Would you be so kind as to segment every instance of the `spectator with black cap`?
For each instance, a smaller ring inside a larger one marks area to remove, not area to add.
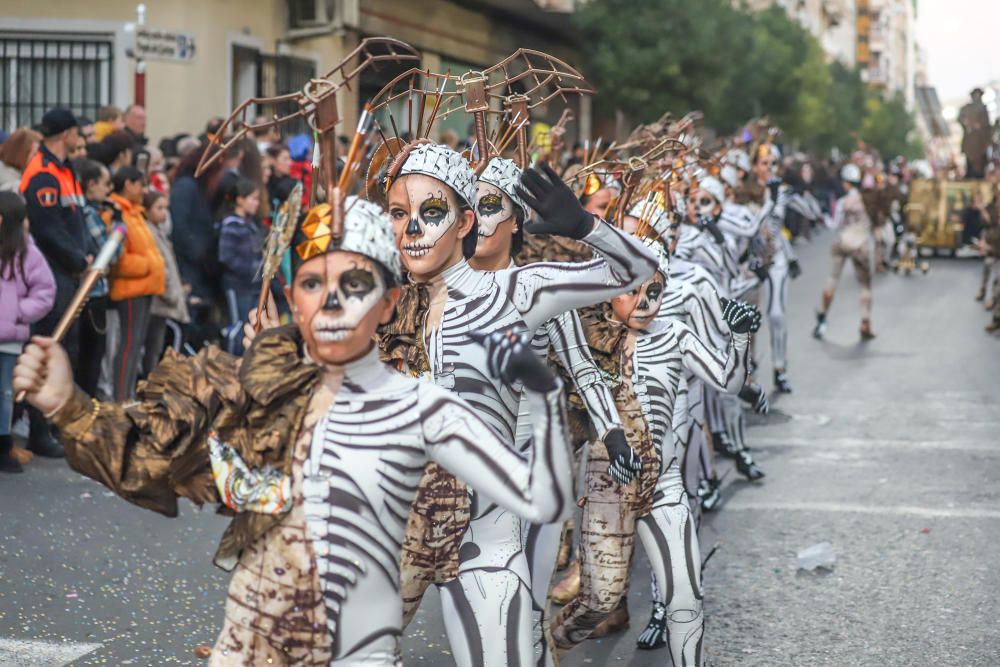
[[[93,258],[87,254],[88,234],[83,213],[85,202],[84,193],[68,161],[79,142],[78,121],[70,110],[63,108],[52,108],[44,114],[39,129],[43,137],[41,145],[24,170],[20,188],[26,202],[31,235],[47,261],[55,279],[56,287],[55,305],[47,316],[32,325],[32,334],[48,336],[52,334],[61,316],[68,306],[79,284],[79,278]],[[36,410],[29,409],[30,429],[28,449],[40,456],[63,457],[63,448],[54,437],[44,416]],[[79,340],[78,325],[74,323],[62,341],[75,371],[79,360]]]

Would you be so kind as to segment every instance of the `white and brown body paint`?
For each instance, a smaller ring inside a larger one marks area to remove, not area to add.
[[[634,530],[644,545],[668,608],[671,653],[675,664],[701,664],[702,596],[697,538],[680,472],[680,454],[676,449],[672,426],[675,400],[684,371],[690,371],[705,382],[724,390],[738,390],[745,380],[749,335],[734,333],[722,354],[682,321],[658,319],[662,296],[640,300],[629,321],[636,323],[650,319],[646,328],[628,333],[622,378],[629,378],[644,420],[662,465],[650,505],[623,506],[615,503],[613,498],[588,497],[581,540],[582,593],[561,610],[553,623],[552,633],[558,647],[564,651],[584,640],[601,620],[617,607],[626,592]],[[608,480],[588,479],[588,488],[611,488]],[[602,478],[602,470],[591,468],[589,476]]]
[[[431,292],[444,294],[441,303],[427,314],[423,334],[433,382],[467,400],[510,448],[515,446],[522,392],[520,385],[507,385],[489,376],[484,350],[469,337],[472,332],[491,332],[515,326],[534,332],[563,312],[602,301],[639,285],[656,270],[656,261],[639,242],[600,220],[584,240],[599,257],[587,263],[541,263],[490,273],[475,272],[464,260],[446,270],[428,286]],[[459,578],[440,587],[446,628],[457,665],[486,665],[531,664],[534,660],[531,627],[532,600],[530,570],[524,548],[521,518],[503,509],[484,491],[475,489],[472,507],[473,519],[460,548]],[[566,495],[562,512],[569,513],[574,505],[572,495]]]

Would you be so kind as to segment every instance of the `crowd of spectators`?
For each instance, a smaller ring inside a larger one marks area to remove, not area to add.
[[[58,457],[64,453],[44,416],[28,409],[22,416],[11,392],[14,361],[30,335],[51,335],[116,223],[127,231],[106,276],[95,283],[83,311],[62,339],[80,387],[95,398],[122,401],[134,396],[137,382],[153,368],[168,348],[187,354],[210,342],[218,342],[234,353],[241,354],[243,324],[260,293],[259,264],[271,212],[286,200],[298,182],[310,185],[312,144],[307,133],[284,140],[274,127],[235,142],[208,170],[195,174],[203,155],[223,124],[221,118],[210,118],[201,134],[177,134],[153,144],[146,135],[146,110],[137,104],[124,109],[102,107],[93,119],[78,117],[62,107],[49,110],[38,125],[0,134],[0,425],[0,471],[17,472],[34,455]],[[13,447],[13,425],[23,416],[30,425],[25,449]],[[281,304],[280,283],[275,282],[273,296]]]

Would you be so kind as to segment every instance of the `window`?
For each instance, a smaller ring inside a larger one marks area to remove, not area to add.
[[[289,29],[313,28],[326,25],[330,19],[325,0],[288,0]]]
[[[258,48],[234,44],[232,50],[230,81],[231,99],[234,107],[251,97],[269,98],[300,92],[310,80],[316,77],[316,64],[314,60],[285,55],[264,54]],[[250,120],[261,114],[270,117],[273,113],[282,116],[295,112],[299,105],[293,101],[287,101],[274,106],[251,107],[246,114]],[[311,132],[305,120],[299,119],[281,126],[281,132],[288,137],[301,132]]]
[[[94,119],[98,108],[109,104],[113,97],[113,44],[110,37],[99,35],[92,36],[76,35],[70,40],[55,36],[17,37],[0,34],[0,124],[9,130],[38,123],[46,110],[55,106],[66,106],[79,115]]]

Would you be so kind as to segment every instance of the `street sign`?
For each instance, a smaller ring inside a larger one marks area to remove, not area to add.
[[[188,62],[192,60],[196,50],[194,36],[190,34],[172,30],[154,28],[142,25],[135,25],[133,36],[134,41],[131,50],[131,56],[137,59],[160,60],[179,62]]]

